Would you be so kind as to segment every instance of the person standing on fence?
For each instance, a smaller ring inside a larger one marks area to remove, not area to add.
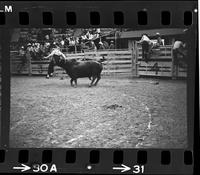
[[[157,43],[153,44],[153,48],[151,49],[156,49],[160,47],[160,46],[164,46],[163,45],[162,39],[160,33],[156,33],[156,42]]]
[[[178,75],[178,67],[181,60],[185,59],[186,55],[186,44],[181,41],[175,41],[172,48],[173,59],[172,60],[172,78],[175,79]]]
[[[142,36],[141,40],[137,43],[141,44],[142,48],[142,57],[145,62],[148,62],[150,55],[150,51],[153,45],[153,43],[149,38],[147,34],[142,34]]]
[[[25,66],[27,62],[26,53],[24,46],[22,46],[19,51],[19,55],[20,57],[21,63],[18,67],[18,73],[21,73],[22,70]]]

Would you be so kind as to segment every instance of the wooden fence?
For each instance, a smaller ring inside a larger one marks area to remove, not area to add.
[[[89,52],[73,54],[66,54],[68,59],[75,59],[79,60],[86,59],[99,60],[103,55],[106,59],[106,61],[102,63],[104,68],[102,74],[104,76],[124,76],[128,77],[139,76],[151,76],[168,77],[172,77],[172,71],[173,66],[172,64],[173,60],[172,55],[172,46],[168,45],[169,46],[164,46],[157,50],[154,50],[154,54],[151,55],[151,58],[148,63],[144,62],[142,59],[142,48],[136,45],[132,49],[128,50],[111,50],[105,51]],[[21,60],[20,56],[18,56],[17,52],[11,52],[11,70],[12,74],[41,75],[46,75],[49,61],[47,60],[38,60],[40,61],[31,60],[25,65],[20,72],[19,69],[21,64]],[[178,70],[178,77],[187,77],[187,69],[179,67]],[[63,69],[56,66],[55,69],[55,75],[58,76],[66,75]]]
[[[74,59],[81,60],[85,58],[86,59],[99,60],[104,56],[107,60],[103,62],[103,70],[102,75],[113,76],[127,76],[129,77],[134,75],[134,72],[136,72],[135,67],[133,60],[133,55],[131,50],[122,50],[112,51],[108,51],[88,52],[84,53],[70,54],[66,54],[67,58],[70,59]],[[29,61],[28,62],[21,71],[19,71],[21,63],[22,62],[20,56],[18,56],[16,52],[11,52],[11,70],[12,74],[42,75],[46,75],[47,73],[48,65],[49,61],[47,60],[41,60],[37,61],[33,60]],[[61,68],[55,66],[55,75],[60,75],[65,74],[65,71]]]

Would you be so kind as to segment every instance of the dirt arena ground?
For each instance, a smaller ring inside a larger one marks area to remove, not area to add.
[[[89,88],[89,78],[78,79],[78,88],[70,87],[69,79],[60,80],[57,76],[51,79],[46,79],[43,77],[11,77],[11,109],[10,132],[10,147],[34,147],[38,148],[42,147],[51,148],[85,148],[87,147],[94,148],[183,148],[187,146],[186,96],[186,82],[182,80],[181,81],[173,80],[160,80],[158,84],[152,79],[145,79],[139,78],[135,79],[119,78],[109,78],[103,77],[99,82],[98,86]]]

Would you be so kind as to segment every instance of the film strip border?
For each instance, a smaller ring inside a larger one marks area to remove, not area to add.
[[[196,21],[197,15],[197,4],[194,2],[185,1],[181,2],[166,2],[168,1],[161,2],[157,1],[149,2],[123,2],[123,7],[120,2],[99,2],[101,1],[94,2],[90,1],[88,2],[68,2],[64,3],[60,2],[48,2],[48,4],[44,2],[28,2],[30,3],[22,2],[12,2],[8,3],[4,2],[0,4],[0,27],[28,27],[49,27],[53,26],[60,27],[106,27],[110,26],[115,27],[131,27],[137,29],[159,27],[187,27],[198,22]]]
[[[63,4],[62,2],[28,2],[1,2],[0,7],[4,12],[0,12],[1,20],[0,28],[9,27],[9,28],[26,27],[130,27],[141,30],[143,29],[165,27],[183,27],[197,24],[197,3],[193,2],[123,2],[123,7],[120,2],[112,3],[114,2],[67,2]],[[126,173],[133,174],[133,166],[137,165],[144,166],[144,173],[153,174],[157,173],[162,174],[191,174],[193,171],[193,153],[190,148],[187,150],[161,150],[157,149],[153,150],[135,150],[95,149],[25,149],[21,150],[17,149],[5,149],[0,150],[0,172],[18,172],[13,168],[22,165],[30,167],[29,172],[39,168],[39,172],[50,172],[50,166],[55,164],[57,168],[57,172],[78,173],[100,173],[109,174],[124,173],[122,168],[131,167]],[[42,167],[43,163],[48,166],[48,171],[45,165]]]
[[[129,174],[138,174],[135,172],[141,173],[145,173],[152,174],[156,173],[165,174],[170,174],[174,173],[179,174],[191,174],[193,171],[193,153],[188,150],[181,150],[177,149],[171,150],[135,150],[127,149],[123,150],[113,149],[104,149],[106,150],[98,149],[32,149],[11,149],[8,151],[4,150],[0,150],[0,172],[17,172],[16,169],[19,172],[24,169],[17,169],[14,167],[27,167],[27,172],[42,172],[75,173],[92,173],[113,174],[125,172]],[[137,170],[137,165],[140,170]]]
[[[161,11],[160,16],[160,23],[164,26],[169,26],[171,23],[171,17],[172,13],[169,11]],[[88,16],[89,16],[90,25],[97,26],[95,25],[100,25],[101,17],[100,12],[96,11],[91,11]],[[140,25],[148,25],[148,14],[145,8],[144,10],[137,12],[137,23]],[[30,17],[29,12],[22,11],[18,13],[18,19],[19,25],[26,26],[24,25],[29,25]],[[72,12],[66,12],[65,16],[66,24],[67,25],[73,26],[77,24],[77,17],[76,12],[70,11]],[[113,17],[114,25],[120,26],[124,25],[124,13],[121,11],[117,11],[113,12]],[[42,12],[42,24],[45,25],[49,25],[47,26],[53,25],[54,21],[53,20],[53,14],[54,13],[45,11],[46,12]],[[192,11],[185,11],[183,15],[183,25],[188,26],[192,25],[193,21],[193,15]],[[12,6],[4,6],[5,10],[2,12],[0,12],[0,25],[6,25],[6,13],[12,12]],[[194,9],[194,13],[196,13],[198,9]]]

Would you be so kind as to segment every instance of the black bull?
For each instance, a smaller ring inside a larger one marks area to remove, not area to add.
[[[73,82],[75,82],[75,86],[77,86],[77,79],[80,78],[87,77],[90,79],[92,78],[91,82],[89,86],[95,85],[96,86],[98,82],[101,78],[101,73],[103,69],[103,66],[101,62],[104,61],[104,58],[98,62],[99,61],[77,61],[73,59],[67,59],[69,60],[64,59],[59,56],[54,55],[48,66],[48,70],[47,79],[52,74],[54,70],[54,66],[58,66],[64,69],[71,79],[70,81],[71,85],[72,86],[73,86]],[[97,81],[94,83],[95,79]]]

